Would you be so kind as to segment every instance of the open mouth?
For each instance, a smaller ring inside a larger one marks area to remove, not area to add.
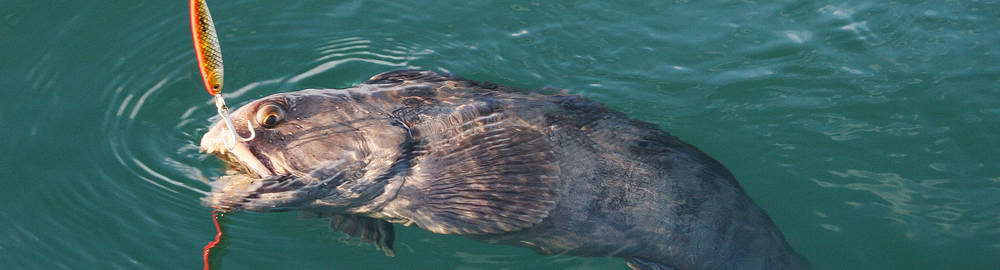
[[[230,149],[226,148],[223,143],[220,128],[216,127],[202,138],[201,149],[204,153],[216,156],[226,164],[226,174],[211,183],[211,192],[201,200],[204,206],[228,212],[244,210],[259,212],[270,212],[294,210],[304,207],[315,200],[328,194],[335,181],[319,181],[311,174],[295,173],[286,169],[281,165],[281,160],[271,160],[269,156],[256,153],[247,143],[237,143]]]
[[[212,192],[202,200],[205,205],[212,208],[225,211],[233,211],[244,209],[259,211],[280,211],[276,206],[294,196],[295,190],[304,186],[297,178],[289,174],[277,174],[263,162],[254,155],[250,151],[245,145],[238,145],[229,151],[224,150],[208,151],[223,161],[226,166],[226,174],[212,183]]]
[[[243,174],[257,178],[266,178],[277,175],[275,170],[269,166],[271,162],[265,158],[263,159],[257,155],[245,144],[237,144],[231,149],[210,149],[207,152],[216,156],[227,164],[227,169],[231,169],[235,173]]]
[[[243,175],[252,178],[259,179],[274,175],[273,170],[264,166],[260,166],[267,171],[259,169],[253,169],[252,167],[241,161],[242,160],[231,152],[227,152],[223,153],[216,153],[215,156],[221,160],[222,160],[225,165],[225,171],[226,175]]]
[[[259,178],[261,176],[251,170],[247,166],[242,163],[232,154],[227,153],[225,154],[216,155],[225,165],[225,171],[226,175],[245,175],[254,178]]]

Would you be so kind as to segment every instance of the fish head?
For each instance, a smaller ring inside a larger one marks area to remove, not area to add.
[[[227,174],[212,183],[212,192],[202,200],[204,204],[213,208],[232,211],[239,210],[269,212],[316,208],[332,208],[340,211],[369,203],[382,193],[388,181],[385,175],[401,166],[394,166],[401,155],[401,145],[407,144],[408,134],[406,128],[395,121],[387,103],[366,93],[348,90],[304,90],[296,92],[276,94],[248,103],[230,114],[239,134],[249,134],[252,127],[256,137],[249,141],[238,140],[230,149],[224,143],[231,132],[218,120],[201,139],[200,148],[203,152],[217,156],[228,165]]]

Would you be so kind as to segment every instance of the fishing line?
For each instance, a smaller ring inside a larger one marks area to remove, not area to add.
[[[225,145],[231,152],[238,140],[243,141],[252,141],[256,135],[251,123],[247,120],[247,128],[251,135],[245,138],[238,134],[229,113],[228,108],[221,94],[223,86],[223,78],[224,72],[222,54],[216,30],[205,0],[191,0],[189,4],[190,12],[190,22],[194,47],[199,70],[206,90],[213,98],[218,113],[229,132],[224,141]],[[223,232],[220,222],[223,210],[215,208],[212,212],[212,218],[216,233],[214,239],[203,247],[203,261],[205,270],[211,269],[210,259],[212,249],[221,243]]]
[[[212,218],[216,233],[213,240],[206,244],[203,248],[203,260],[204,270],[210,270],[211,268],[210,259],[211,255],[211,251],[216,245],[220,244],[223,234],[222,228],[220,224],[220,220],[223,216],[223,212],[219,210],[212,210]]]

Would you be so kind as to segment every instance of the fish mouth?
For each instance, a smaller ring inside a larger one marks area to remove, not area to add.
[[[212,192],[202,199],[204,205],[214,209],[229,212],[244,210],[267,212],[281,211],[296,198],[296,190],[304,186],[298,178],[288,173],[277,173],[269,164],[268,160],[260,158],[252,152],[249,146],[244,143],[238,143],[231,149],[227,149],[218,145],[209,145],[201,150],[207,153],[214,155],[224,162],[226,167],[226,174],[212,183]]]
[[[218,148],[207,149],[206,153],[215,155],[225,163],[230,174],[242,174],[259,179],[266,178],[278,175],[272,167],[268,165],[272,162],[265,162],[251,151],[248,145],[242,143],[238,143],[231,149],[216,149]]]
[[[335,183],[339,178],[335,177],[321,181],[311,172],[303,172],[288,165],[280,152],[272,156],[252,146],[255,141],[235,143],[230,149],[225,146],[227,130],[218,122],[202,138],[200,145],[201,152],[216,156],[226,164],[226,174],[211,183],[211,192],[201,199],[202,204],[207,207],[228,212],[244,210],[259,212],[272,212],[294,210],[305,208],[317,200],[331,193]]]
[[[306,186],[293,175],[283,175],[264,178],[254,178],[244,174],[222,176],[212,184],[212,192],[202,199],[203,204],[214,209],[226,212],[233,212],[244,210],[259,212],[277,212],[297,209],[297,202],[301,201],[298,189]]]

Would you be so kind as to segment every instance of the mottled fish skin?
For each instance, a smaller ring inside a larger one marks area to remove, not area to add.
[[[259,139],[241,144],[242,152],[228,153],[221,144],[222,124],[216,123],[201,141],[202,150],[244,165],[264,164],[262,185],[217,182],[205,204],[254,211],[302,210],[333,218],[333,228],[369,239],[391,254],[393,231],[387,222],[418,226],[436,233],[462,235],[489,243],[525,246],[544,254],[623,257],[632,269],[810,269],[809,263],[787,244],[784,237],[764,211],[753,203],[728,169],[705,153],[649,123],[633,119],[580,96],[531,93],[499,85],[470,81],[429,71],[404,71],[382,73],[350,89],[308,90],[272,95],[244,106],[233,113],[235,119],[253,119],[259,109],[275,103],[285,107],[284,121],[270,128],[257,128]]]
[[[210,94],[215,95],[221,93],[224,74],[223,61],[220,44],[212,18],[207,5],[206,0],[190,0],[190,16],[193,41],[199,68],[206,89]]]

